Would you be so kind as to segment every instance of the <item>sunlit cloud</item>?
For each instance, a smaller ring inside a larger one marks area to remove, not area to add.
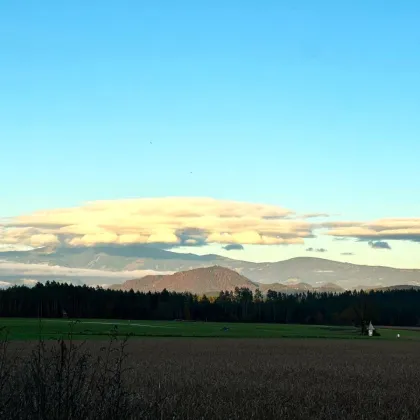
[[[33,247],[54,245],[81,246],[91,246],[99,244],[166,244],[170,247],[177,246],[201,246],[209,243],[232,244],[257,244],[276,245],[303,244],[305,238],[313,237],[312,225],[304,219],[289,218],[294,212],[277,206],[202,198],[168,197],[89,202],[79,207],[35,212],[10,219],[0,232],[0,243],[11,245],[28,245]]]
[[[282,245],[305,244],[305,239],[314,238],[315,234],[325,234],[337,240],[354,239],[360,241],[378,241],[401,240],[420,242],[420,218],[390,218],[367,222],[347,221],[309,222],[308,219],[320,217],[332,217],[326,213],[305,213],[300,216],[291,210],[277,206],[206,198],[166,197],[100,201],[90,202],[77,207],[40,211],[3,220],[0,226],[0,249],[21,249],[25,247],[62,246],[93,246],[103,244],[130,245],[135,244],[147,244],[167,249],[187,246],[199,247],[211,244],[220,244],[225,247],[236,245]]]
[[[370,222],[344,221],[346,222],[330,222],[319,224],[317,227],[329,229],[326,233],[328,235],[341,238],[354,238],[359,240],[370,241],[403,240],[416,242],[420,242],[420,218],[389,218],[387,219],[381,219]]]

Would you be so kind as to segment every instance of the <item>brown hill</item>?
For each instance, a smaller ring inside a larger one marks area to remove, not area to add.
[[[322,284],[318,287],[314,287],[307,283],[299,282],[301,283],[292,283],[286,284],[278,283],[264,284],[260,283],[259,287],[262,292],[265,293],[269,290],[275,291],[283,293],[296,293],[309,291],[318,292],[344,292],[344,289],[337,285],[332,283],[328,283]]]
[[[333,292],[340,293],[345,291],[345,289],[333,283],[324,283],[326,284],[322,284],[314,289],[318,290],[316,291],[323,292]]]
[[[340,287],[331,283],[327,283],[317,287],[313,287],[309,284],[305,283],[292,283],[288,284],[276,283],[266,284],[253,282],[248,279],[237,272],[224,267],[216,266],[201,268],[178,272],[168,275],[149,275],[138,279],[128,280],[121,284],[113,284],[109,289],[127,291],[131,290],[145,292],[152,291],[161,291],[165,289],[169,291],[180,292],[188,292],[196,294],[205,294],[209,296],[217,296],[220,291],[232,291],[237,287],[246,287],[253,291],[258,288],[265,294],[270,290],[290,294],[308,291],[331,292],[341,292],[345,290]]]
[[[149,275],[139,279],[129,280],[119,285],[114,285],[109,288],[116,290],[130,290],[146,292],[151,291],[161,291],[165,289],[169,291],[180,292],[189,292],[197,294],[211,294],[218,293],[223,290],[232,291],[237,287],[246,287],[252,290],[256,289],[257,285],[237,272],[220,266],[211,266],[213,267],[200,268],[179,272],[169,275]]]
[[[310,285],[305,283],[296,283],[284,284],[280,283],[276,282],[278,283],[263,284],[265,283],[259,283],[259,287],[262,292],[265,293],[269,290],[270,290],[283,293],[294,293],[296,292],[312,290],[314,288]]]

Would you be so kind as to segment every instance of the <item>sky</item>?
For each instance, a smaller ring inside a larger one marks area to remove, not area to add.
[[[413,1],[372,0],[368,2],[235,0],[192,1],[36,1],[18,2],[6,0],[0,4],[0,223],[1,246],[41,246],[49,243],[94,245],[99,237],[118,243],[155,242],[175,251],[214,252],[240,259],[271,261],[306,255],[367,264],[420,268],[420,126],[416,120],[420,112],[420,2]],[[69,219],[51,226],[62,209],[79,209],[104,200],[108,203],[100,224],[89,211],[80,210],[83,220],[65,212]],[[166,198],[177,214],[155,206],[153,220],[142,211],[143,199],[158,200]],[[245,204],[288,209],[292,213],[275,218]],[[179,213],[197,211],[206,221],[198,217],[178,220]],[[180,244],[180,229],[197,230],[189,242],[185,230]],[[40,211],[47,211],[49,219],[37,225]],[[199,198],[213,198],[216,204],[204,205]],[[225,250],[228,244],[243,245],[243,249]],[[123,226],[127,216],[135,219],[131,226]],[[302,226],[284,226],[291,218]],[[216,212],[227,207],[230,218]],[[323,213],[324,217],[303,217],[311,213]],[[247,220],[239,227],[238,212]],[[21,217],[30,219],[31,226],[23,223]]]

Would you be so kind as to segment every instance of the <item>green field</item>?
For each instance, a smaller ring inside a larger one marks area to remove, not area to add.
[[[400,340],[420,340],[420,331],[413,330],[379,329],[381,337],[361,337],[355,328],[351,327],[323,326],[280,324],[257,324],[198,322],[154,321],[140,321],[85,319],[81,320],[45,319],[41,320],[29,318],[0,318],[0,328],[8,332],[9,338],[13,340],[34,340],[41,336],[46,339],[53,339],[68,335],[71,330],[75,339],[105,339],[113,330],[119,336],[130,334],[134,337],[202,337],[251,338],[316,338],[347,339],[351,338],[360,339],[380,340],[389,339],[396,340],[396,334],[400,332]]]

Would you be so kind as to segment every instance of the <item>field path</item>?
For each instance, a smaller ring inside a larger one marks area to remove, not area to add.
[[[166,325],[158,325],[142,324],[123,322],[112,322],[92,321],[80,321],[81,324],[88,324],[109,325],[114,325],[135,326],[141,327],[160,328],[170,328],[172,329],[177,327]],[[43,321],[54,322],[58,322],[55,320],[50,320],[46,319]],[[60,322],[66,322],[64,320]]]

